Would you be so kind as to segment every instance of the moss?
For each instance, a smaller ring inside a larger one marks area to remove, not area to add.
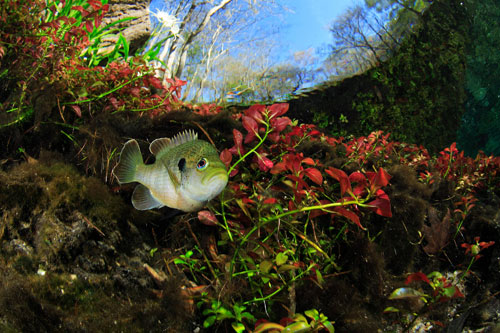
[[[0,317],[4,317],[11,326],[16,329],[23,332],[62,332],[62,323],[60,317],[60,312],[52,306],[48,304],[42,304],[38,298],[33,295],[29,286],[24,283],[19,281],[14,275],[10,277],[2,279],[0,291]]]
[[[12,265],[12,266],[15,270],[21,274],[31,274],[36,272],[37,265],[33,258],[30,256],[25,255],[21,255],[16,259]]]
[[[419,234],[425,221],[428,204],[428,201],[432,194],[432,189],[426,185],[418,182],[415,171],[411,168],[406,166],[394,166],[389,171],[392,177],[391,182],[391,186],[386,190],[390,197],[393,216],[390,221],[381,227],[382,232],[379,242],[387,264],[386,269],[393,274],[398,275],[411,270],[414,263],[412,260],[419,249],[420,238]]]

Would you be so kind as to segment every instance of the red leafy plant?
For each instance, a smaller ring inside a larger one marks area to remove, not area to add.
[[[474,240],[475,242],[472,244],[466,243],[462,243],[460,247],[465,248],[465,254],[470,256],[471,257],[468,265],[466,269],[461,278],[462,279],[469,273],[472,265],[473,264],[482,256],[480,253],[483,250],[495,244],[495,241],[483,242],[485,241],[480,241],[480,237],[475,237]]]
[[[245,275],[253,295],[260,294],[260,298],[251,302],[264,302],[285,290],[288,284],[307,279],[319,284],[323,282],[322,274],[339,268],[332,258],[336,257],[333,236],[318,229],[318,223],[326,223],[333,226],[332,230],[352,230],[356,232],[364,230],[362,220],[374,213],[384,217],[392,217],[390,200],[383,188],[389,185],[391,177],[382,167],[371,171],[358,171],[347,175],[343,170],[325,166],[321,160],[307,155],[298,149],[304,141],[319,141],[337,145],[340,141],[323,135],[314,125],[294,125],[286,115],[288,104],[281,103],[268,106],[254,105],[235,118],[241,121],[244,132],[233,128],[231,145],[220,153],[220,158],[227,165],[230,176],[229,184],[221,196],[220,211],[213,208],[214,214],[200,213],[198,217],[203,224],[221,226],[220,244],[227,244],[235,247],[228,264],[229,274],[241,277]],[[256,281],[254,275],[263,277]]]
[[[448,278],[437,270],[428,274],[427,275],[421,272],[412,273],[405,279],[405,286],[417,282],[425,282],[430,288],[430,294],[427,294],[423,291],[407,287],[399,288],[393,291],[389,297],[389,299],[393,300],[397,299],[420,298],[426,303],[432,304],[445,302],[455,298],[461,298],[465,297],[457,286],[458,281]]]

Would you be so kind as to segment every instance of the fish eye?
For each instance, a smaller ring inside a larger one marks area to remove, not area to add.
[[[202,170],[206,168],[208,166],[208,162],[206,158],[202,158],[197,164],[197,168],[198,170]]]

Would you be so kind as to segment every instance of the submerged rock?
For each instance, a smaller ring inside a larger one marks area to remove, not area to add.
[[[97,178],[83,176],[72,166],[59,162],[32,161],[19,164],[6,171],[0,171],[0,281],[0,332],[64,332],[111,331],[136,332],[145,329],[149,331],[184,331],[190,322],[173,318],[173,312],[167,302],[158,302],[153,290],[157,287],[143,266],[147,263],[154,265],[149,251],[154,243],[149,230],[144,223],[156,223],[162,215],[144,212],[139,218],[119,195],[114,194]],[[169,290],[181,290],[181,281],[169,286]],[[150,317],[146,322],[143,318],[146,314]]]

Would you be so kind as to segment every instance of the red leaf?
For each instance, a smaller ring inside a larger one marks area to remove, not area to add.
[[[162,89],[164,88],[161,81],[157,78],[152,76],[148,78],[148,80],[150,85],[157,89]]]
[[[280,132],[284,130],[290,123],[291,125],[291,120],[287,117],[282,117],[278,118],[275,118],[270,120],[270,124],[272,128],[278,132]]]
[[[305,158],[300,162],[310,165],[315,165],[315,163],[313,159],[309,157]]]
[[[274,104],[268,107],[269,113],[269,118],[279,117],[287,112],[289,108],[289,104],[287,103],[276,103],[278,104]]]
[[[286,170],[286,163],[282,161],[283,162],[281,162],[274,164],[274,165],[270,172],[272,174],[278,174]]]
[[[241,132],[236,129],[233,129],[233,137],[235,145],[239,147],[240,146],[242,145],[243,136]]]
[[[248,143],[254,140],[255,137],[258,132],[258,126],[256,121],[252,118],[247,116],[243,116],[242,119],[242,123],[244,127],[248,132],[248,134],[245,138],[245,143]]]
[[[366,176],[360,172],[354,172],[349,175],[349,180],[351,183],[355,183],[366,184]]]
[[[93,26],[92,21],[86,21],[85,23],[87,31],[90,33],[93,31]]]
[[[208,210],[198,211],[198,218],[201,223],[208,226],[214,226],[218,224],[218,221],[216,217],[211,211]]]
[[[245,151],[242,145],[243,138],[243,134],[239,131],[237,129],[233,129],[233,138],[235,145],[230,149],[229,150],[232,154],[239,155],[241,155],[245,153]]]
[[[351,184],[347,175],[344,171],[335,168],[330,167],[324,171],[333,178],[340,182],[341,190],[341,196],[343,196],[344,195],[346,191],[352,192]]]
[[[313,136],[320,135],[321,133],[321,132],[317,130],[313,130],[308,133],[309,136]]]
[[[257,104],[253,105],[248,109],[244,112],[245,116],[251,117],[252,118],[256,121],[262,123],[263,123],[263,115],[262,115],[265,110],[265,105],[264,105]]]
[[[82,117],[80,116],[82,115],[80,107],[77,105],[70,105],[75,113],[78,117]]]
[[[258,156],[257,154],[258,160],[259,169],[263,171],[267,171],[271,169],[273,167],[273,163],[271,160],[264,156],[259,154]]]
[[[247,197],[243,197],[242,200],[243,203],[246,204],[255,204],[255,201]]]
[[[383,190],[379,189],[377,192],[377,198],[374,200],[368,203],[368,205],[375,206],[375,207],[369,209],[374,210],[376,214],[386,217],[392,217],[391,207],[390,202],[390,200],[388,196]]]
[[[223,163],[224,163],[226,167],[230,167],[229,166],[232,160],[232,155],[229,149],[224,149],[220,154],[220,158]]]
[[[87,0],[88,4],[89,4],[94,8],[92,9],[96,10],[100,9],[101,5],[101,2],[96,0]]]
[[[305,174],[315,183],[319,185],[322,185],[323,181],[323,178],[321,173],[318,169],[314,168],[308,168],[304,170]]]
[[[383,168],[379,168],[378,172],[376,174],[372,180],[371,178],[371,184],[372,190],[381,189],[379,188],[387,186],[391,177]]]
[[[406,278],[405,283],[406,285],[412,283],[410,282],[419,281],[423,281],[429,284],[430,284],[430,280],[428,278],[425,274],[421,272],[418,272],[416,273],[411,274]]]
[[[268,198],[264,200],[263,203],[264,204],[273,204],[277,203],[277,199],[275,198]]]
[[[288,154],[283,157],[283,161],[287,164],[287,169],[291,171],[295,174],[302,170],[301,162],[302,160],[302,155],[296,154]]]
[[[102,20],[102,16],[101,15],[97,15],[94,20],[95,26],[97,29],[100,25]]]
[[[461,292],[458,287],[455,286],[455,292],[453,296],[451,297],[454,298],[465,298],[465,295],[462,293]]]
[[[359,216],[353,212],[346,209],[342,207],[334,207],[333,210],[340,215],[345,217],[350,220],[363,230],[367,230],[361,225],[360,221]]]

